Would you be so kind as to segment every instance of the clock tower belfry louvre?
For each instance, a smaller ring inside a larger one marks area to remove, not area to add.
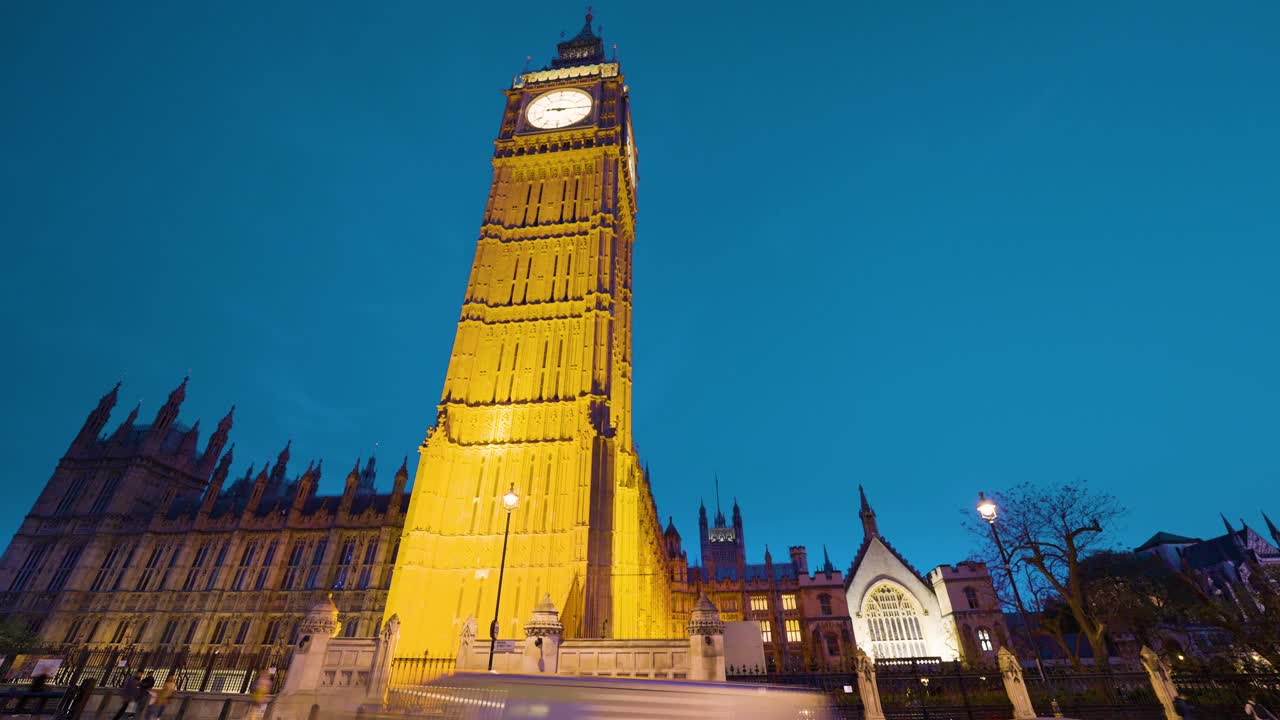
[[[567,637],[649,638],[670,635],[669,584],[663,536],[647,475],[638,459],[632,436],[632,255],[635,221],[636,153],[630,120],[628,90],[618,64],[607,60],[589,15],[581,33],[561,43],[549,69],[521,73],[508,91],[493,158],[494,174],[437,415],[423,445],[386,609],[402,621],[401,655],[453,654],[465,620],[475,616],[483,639],[497,598],[505,516],[501,496],[513,486],[521,501],[512,514],[497,636],[519,639],[536,603],[548,593],[561,611]]]

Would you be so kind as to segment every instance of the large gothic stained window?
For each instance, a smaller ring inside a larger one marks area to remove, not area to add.
[[[920,612],[913,600],[897,586],[885,583],[875,588],[866,596],[862,612],[869,626],[872,653],[875,659],[916,657],[926,656],[926,650],[920,620]]]

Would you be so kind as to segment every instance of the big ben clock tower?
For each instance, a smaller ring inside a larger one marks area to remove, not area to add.
[[[548,593],[561,612],[567,637],[661,637],[668,631],[669,588],[659,522],[647,474],[642,471],[632,439],[632,254],[635,228],[636,156],[627,89],[618,63],[607,61],[589,15],[579,34],[561,43],[550,67],[518,75],[508,91],[492,162],[494,173],[440,403],[424,443],[386,609],[402,621],[401,655],[452,654],[466,619],[476,617],[484,639],[497,598],[506,513],[501,498],[512,487],[521,500],[512,512],[497,632],[500,638],[518,638],[535,605]]]

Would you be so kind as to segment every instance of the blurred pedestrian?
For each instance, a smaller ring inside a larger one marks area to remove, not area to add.
[[[159,720],[163,715],[166,707],[173,696],[177,689],[177,684],[176,677],[171,675],[159,690],[155,691],[152,702],[149,708],[148,717],[152,720]]]

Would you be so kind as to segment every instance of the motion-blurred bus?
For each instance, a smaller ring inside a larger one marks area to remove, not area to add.
[[[420,687],[392,689],[392,704],[407,716],[448,720],[667,720],[685,718],[696,720],[831,720],[828,698],[822,693],[778,686],[573,676],[486,674],[462,673],[441,678]]]

